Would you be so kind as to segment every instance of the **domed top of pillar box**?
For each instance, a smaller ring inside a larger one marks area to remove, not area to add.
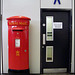
[[[7,18],[8,22],[8,25],[14,26],[17,25],[23,25],[21,26],[25,25],[29,25],[29,20],[32,20],[30,18],[23,16],[14,16]]]

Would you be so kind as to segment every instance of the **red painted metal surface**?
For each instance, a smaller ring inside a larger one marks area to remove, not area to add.
[[[21,20],[30,20],[30,18],[23,16],[13,16],[6,19],[9,20],[18,20],[16,19]]]
[[[29,22],[30,18],[25,17],[21,16],[23,17],[20,16],[20,19],[18,15],[16,19],[15,15],[14,17],[7,18],[8,22],[8,56],[9,60],[8,58],[9,62],[8,60],[9,64],[8,62],[9,68],[9,69],[16,70],[22,70],[29,69]]]

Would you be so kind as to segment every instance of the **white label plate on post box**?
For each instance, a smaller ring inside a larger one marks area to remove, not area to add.
[[[15,39],[15,47],[20,47],[20,39]]]
[[[63,23],[61,22],[54,22],[53,25],[53,29],[62,29],[63,27]]]
[[[54,2],[55,0],[41,0],[41,8],[48,8],[61,9],[72,9],[72,0],[56,0],[56,1],[55,5]],[[60,1],[61,4],[60,5],[58,1]]]

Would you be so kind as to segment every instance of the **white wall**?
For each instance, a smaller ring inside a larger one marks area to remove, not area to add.
[[[30,68],[30,72],[33,73],[40,73],[40,0],[3,0],[3,11],[2,15],[3,13],[2,22],[2,30],[3,36],[2,34],[3,42],[3,72],[6,73],[8,72],[8,28],[6,18],[11,17],[9,16],[19,15],[26,16],[31,18],[30,30],[28,31],[30,31],[29,34],[29,51],[30,55],[28,56],[30,56],[29,60],[30,64],[29,62]]]
[[[57,5],[59,4],[53,5],[53,1],[55,0],[51,0],[50,1],[50,5],[48,1],[50,0],[48,0],[3,0],[3,3],[2,16],[3,14],[2,19],[2,32],[3,48],[3,72],[6,73],[8,72],[8,47],[7,49],[8,45],[8,28],[6,18],[11,16],[18,15],[26,16],[31,18],[30,30],[29,35],[29,57],[30,55],[29,59],[30,71],[32,73],[40,73],[40,7],[42,8],[58,8],[67,9],[71,9],[71,5],[72,6],[70,2],[73,1],[75,0],[64,1],[66,0],[61,0],[63,4],[65,2],[67,2],[63,5],[61,6]],[[71,72],[74,73],[74,20],[73,22],[73,28],[72,33],[73,31],[72,35],[73,33],[72,46],[72,61],[71,65],[72,64],[71,68]],[[44,1],[43,3],[41,2]],[[41,7],[40,5],[41,3]],[[66,4],[66,8],[65,6]],[[70,3],[70,6],[69,4]],[[43,5],[44,4],[46,5]],[[52,4],[52,7],[51,6]]]
[[[2,12],[3,4],[3,0],[1,0],[1,14],[2,16]]]

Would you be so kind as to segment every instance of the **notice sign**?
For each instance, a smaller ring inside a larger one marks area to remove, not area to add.
[[[53,22],[53,29],[62,29],[63,27],[63,23],[61,22]]]
[[[20,47],[20,39],[15,39],[15,47]]]

